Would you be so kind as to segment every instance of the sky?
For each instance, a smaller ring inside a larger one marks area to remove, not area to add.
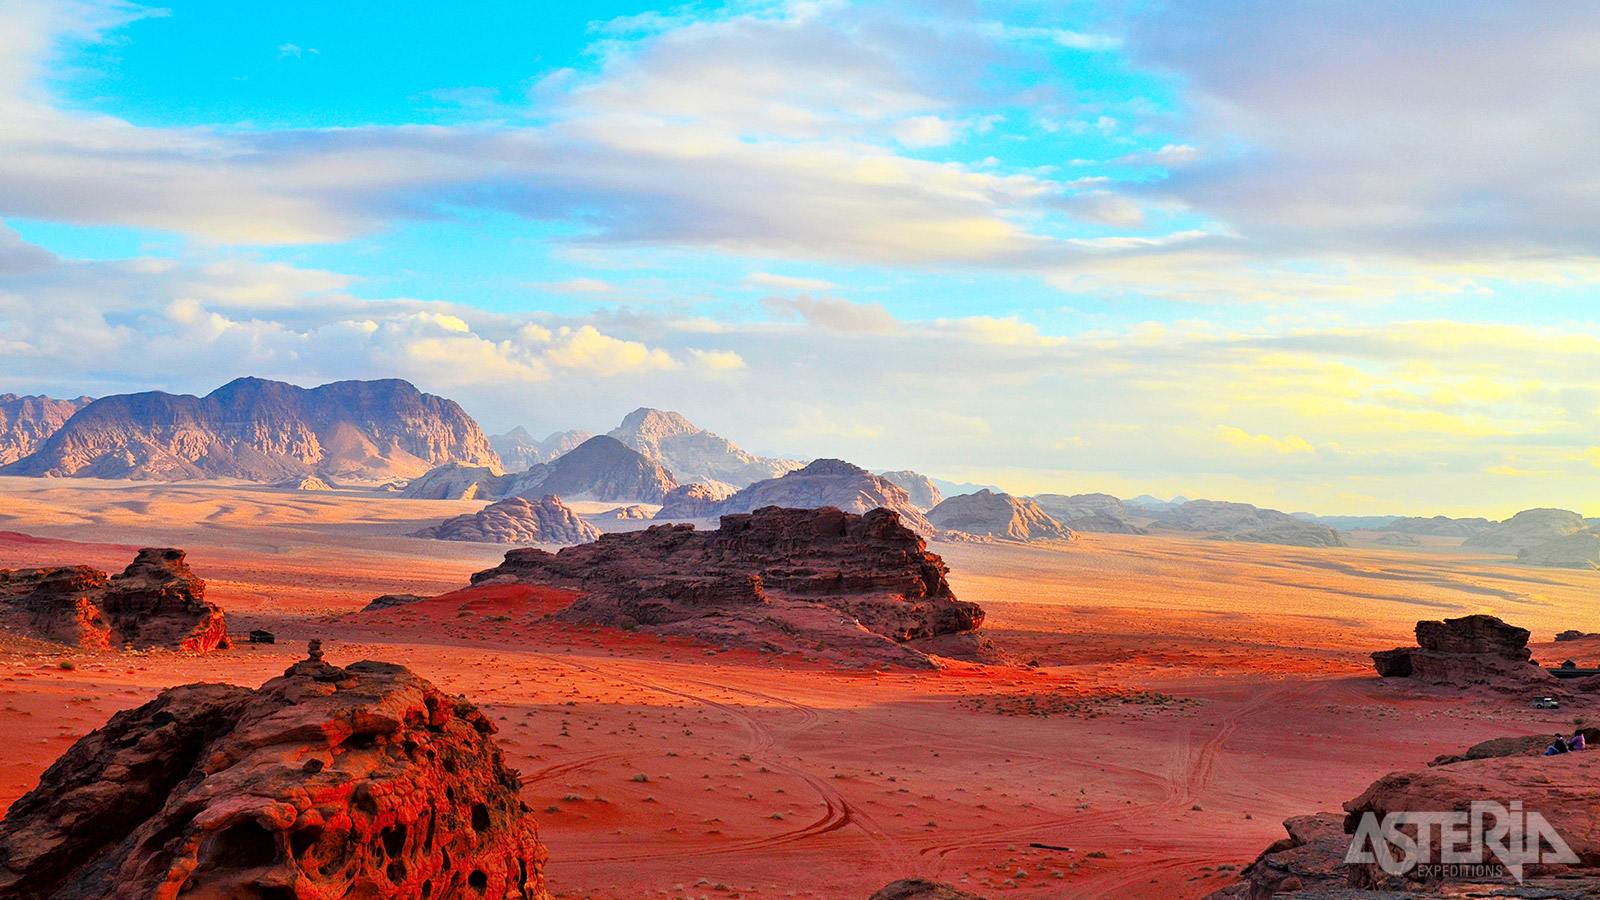
[[[639,405],[676,410],[749,449],[796,458],[830,457],[1026,492],[1186,495],[1328,514],[1502,515],[1540,505],[1600,513],[1600,21],[1591,3],[1389,2],[915,0],[911,2],[550,3],[254,3],[9,0],[0,6],[0,390],[74,397],[154,389],[202,394],[242,374],[309,384],[397,376],[458,401],[490,431],[608,430]]]

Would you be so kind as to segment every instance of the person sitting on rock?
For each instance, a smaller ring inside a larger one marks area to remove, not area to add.
[[[1557,734],[1553,743],[1545,750],[1544,755],[1549,756],[1567,753],[1570,751],[1565,735]]]
[[[1566,739],[1566,745],[1570,751],[1581,751],[1586,750],[1586,738],[1581,730],[1576,730],[1571,738]]]

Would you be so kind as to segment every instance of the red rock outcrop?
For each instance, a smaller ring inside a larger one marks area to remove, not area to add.
[[[1238,882],[1210,895],[1206,900],[1267,900],[1281,893],[1294,895],[1311,888],[1348,889],[1348,876],[1343,861],[1352,839],[1344,831],[1344,816],[1338,813],[1323,812],[1287,819],[1283,824],[1289,836],[1272,844],[1251,864],[1242,871]]]
[[[1530,660],[1529,631],[1508,624],[1495,617],[1481,614],[1440,621],[1420,621],[1416,627],[1418,646],[1372,653],[1376,670],[1385,678],[1409,678],[1425,684],[1461,687],[1481,687],[1512,692],[1554,687],[1555,678]]]
[[[86,566],[39,569],[0,570],[0,628],[92,650],[124,647],[209,651],[230,646],[223,611],[205,599],[205,585],[184,562],[184,551],[172,548],[144,548],[121,574],[108,577],[106,573]]]
[[[22,900],[225,900],[328,900],[357,897],[375,900],[479,900],[486,897],[543,900],[545,852],[519,795],[519,775],[503,765],[491,721],[465,700],[451,698],[401,666],[365,661],[341,668],[312,658],[254,690],[214,683],[171,688],[146,705],[116,714],[107,725],[76,742],[0,820],[0,896]]]
[[[984,616],[977,604],[956,600],[945,579],[946,566],[896,514],[880,508],[859,516],[828,507],[814,510],[768,507],[750,513],[722,516],[720,529],[702,532],[689,525],[658,525],[645,530],[603,535],[598,541],[552,553],[534,549],[511,550],[501,566],[474,574],[472,584],[523,582],[581,590],[587,594],[561,614],[564,618],[706,638],[730,644],[782,651],[822,643],[863,654],[862,660],[928,665],[918,643],[938,640],[941,655],[979,654],[975,632]]]

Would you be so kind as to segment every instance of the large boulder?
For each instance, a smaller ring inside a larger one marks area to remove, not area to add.
[[[903,879],[891,883],[873,894],[869,900],[983,900],[979,896],[962,891],[950,885],[921,879]]]
[[[144,548],[123,572],[114,576],[86,566],[0,571],[0,629],[40,637],[92,651],[130,646],[138,649],[159,648],[190,651],[209,651],[230,646],[223,611],[205,599],[205,583],[186,565],[184,551],[173,548]]]
[[[451,698],[401,666],[367,661],[341,668],[311,658],[255,690],[217,683],[171,688],[140,708],[124,711],[71,747],[0,820],[0,896],[22,900],[167,900],[171,898],[369,898],[373,900],[478,900],[482,897],[544,899],[545,852],[519,795],[519,776],[503,764],[491,720],[463,699]]]
[[[509,543],[579,544],[598,539],[600,531],[563,503],[559,497],[548,495],[536,502],[514,497],[494,503],[475,513],[461,515],[413,533],[414,537],[466,542]]]
[[[1372,656],[1376,670],[1384,678],[1409,678],[1425,684],[1459,687],[1482,687],[1504,692],[1519,693],[1554,687],[1555,678],[1531,660],[1528,630],[1512,626],[1493,616],[1479,614],[1439,621],[1421,621],[1416,625],[1417,647],[1374,652]]]
[[[640,531],[605,534],[598,541],[551,553],[535,549],[510,550],[501,566],[474,574],[472,584],[530,583],[576,590],[583,595],[560,614],[566,619],[704,638],[724,644],[785,651],[824,643],[868,663],[877,661],[924,667],[931,664],[921,646],[935,640],[939,656],[980,652],[972,634],[982,624],[983,612],[976,604],[955,599],[945,578],[947,567],[895,513],[880,508],[859,516],[836,509],[785,509],[770,506],[751,513],[722,516],[720,529],[702,532],[689,525],[659,525]]]

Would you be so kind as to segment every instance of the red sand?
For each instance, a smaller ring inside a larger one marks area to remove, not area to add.
[[[168,685],[205,680],[257,685],[303,655],[307,638],[322,637],[334,663],[371,657],[403,663],[490,713],[550,849],[551,890],[562,896],[607,898],[744,896],[862,898],[895,877],[937,877],[990,896],[1197,898],[1233,877],[1217,866],[1243,863],[1280,835],[1283,817],[1337,806],[1379,776],[1495,735],[1557,730],[1571,716],[1418,693],[1373,678],[1365,653],[1405,642],[1414,620],[1486,610],[1535,628],[1538,641],[1560,626],[1596,630],[1587,607],[1600,574],[1529,569],[1459,554],[1253,547],[1172,538],[1092,537],[1064,549],[942,544],[958,596],[985,604],[997,639],[1044,664],[1035,670],[956,665],[935,674],[845,672],[824,661],[761,655],[547,620],[568,599],[560,591],[508,586],[463,590],[407,607],[346,616],[380,593],[449,591],[504,550],[394,538],[409,525],[383,497],[324,504],[315,523],[274,519],[271,495],[255,494],[256,521],[209,525],[186,535],[192,565],[212,582],[236,635],[258,624],[276,631],[281,642],[209,655],[0,653],[0,714],[8,727],[10,765],[0,769],[0,806],[9,805],[75,738]],[[43,499],[73,511],[73,527],[45,518],[41,500],[11,508],[7,528],[108,543],[39,542],[0,534],[1,566],[78,562],[119,569],[139,544],[158,543],[204,518],[205,489],[185,487],[184,502],[166,509],[158,486],[72,492],[70,485]],[[992,707],[1023,708],[1026,696],[1076,712],[1045,717],[994,714]],[[112,500],[145,503],[142,519],[91,523]],[[1144,690],[1195,702],[1118,704],[1116,696]],[[1028,849],[1030,841],[1072,847],[1070,853]],[[1535,648],[1555,661],[1570,645]]]

